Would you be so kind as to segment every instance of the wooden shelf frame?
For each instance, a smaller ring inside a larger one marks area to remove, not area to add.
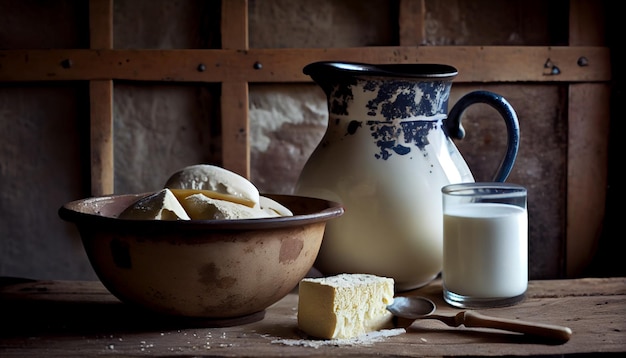
[[[91,152],[91,189],[93,196],[114,192],[113,113],[113,80],[195,82],[214,82],[222,84],[221,107],[223,166],[250,178],[250,139],[248,113],[249,83],[282,83],[311,81],[301,71],[307,63],[324,60],[340,60],[376,63],[448,63],[458,68],[460,73],[455,81],[473,83],[519,82],[562,83],[569,85],[568,129],[569,133],[567,193],[567,272],[570,277],[578,274],[593,254],[595,241],[589,238],[598,236],[603,218],[607,175],[609,107],[609,82],[611,78],[610,50],[603,43],[603,24],[598,21],[598,2],[591,0],[570,0],[570,46],[424,46],[425,0],[401,0],[399,16],[399,46],[347,48],[263,49],[250,49],[248,42],[248,0],[222,0],[222,49],[166,50],[117,50],[113,44],[113,0],[89,0],[90,49],[0,50],[0,82],[89,81],[90,94]],[[552,76],[544,64],[549,60],[560,68],[560,74]]]
[[[551,47],[531,46],[521,47],[499,46],[398,46],[385,47],[314,49],[258,49],[238,50],[234,49],[206,50],[119,50],[112,49],[42,50],[0,50],[0,81],[40,81],[117,80],[177,82],[225,82],[270,83],[311,82],[310,78],[302,73],[302,69],[306,64],[316,61],[341,59],[347,61],[379,63],[452,63],[460,72],[454,82],[607,82],[611,79],[609,51],[606,47],[581,46],[573,47]],[[553,76],[544,65],[548,59],[559,67],[561,73]],[[588,66],[579,66],[576,62],[585,57]],[[63,67],[67,61],[71,61],[71,68]],[[197,70],[201,64],[206,70]],[[517,71],[510,71],[511,66]]]

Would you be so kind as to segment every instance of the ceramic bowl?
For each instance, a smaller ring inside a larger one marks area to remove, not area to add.
[[[117,218],[119,213],[145,193],[94,197],[70,202],[59,208],[59,217],[75,224],[80,234],[86,253],[95,272],[106,288],[121,301],[167,316],[213,320],[217,323],[253,316],[264,315],[265,309],[287,295],[311,269],[319,251],[327,221],[342,215],[345,209],[339,204],[319,199],[285,195],[265,195],[288,207],[295,215],[287,217],[235,220],[200,220],[178,221],[146,220],[125,220]]]

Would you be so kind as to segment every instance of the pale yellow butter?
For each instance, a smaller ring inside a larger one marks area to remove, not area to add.
[[[363,334],[387,328],[392,328],[392,314],[385,308],[393,302],[394,292],[394,279],[365,274],[341,274],[335,276],[320,278],[305,278],[299,283],[298,327],[307,334],[318,338],[333,339],[343,339],[356,337]]]
[[[265,218],[277,215],[255,207],[253,208],[235,203],[229,201],[209,198],[203,194],[194,194],[182,199],[181,204],[192,220],[212,220]]]

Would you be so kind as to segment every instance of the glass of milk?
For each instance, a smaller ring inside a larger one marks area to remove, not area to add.
[[[513,305],[523,300],[528,284],[528,233],[527,190],[521,185],[497,182],[451,184],[442,188],[443,212],[443,296],[445,301],[453,306],[465,308],[483,308]]]

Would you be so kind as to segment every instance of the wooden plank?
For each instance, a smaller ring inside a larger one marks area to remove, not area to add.
[[[324,357],[329,356],[360,357],[398,356],[409,357],[494,356],[555,356],[572,355],[593,356],[626,351],[624,336],[626,321],[619,316],[626,308],[626,278],[617,277],[602,279],[558,280],[530,281],[526,299],[518,305],[480,311],[491,316],[567,326],[574,331],[568,343],[556,344],[497,330],[447,326],[437,321],[417,320],[403,333],[372,342],[362,340],[328,342],[305,337],[297,329],[297,293],[291,293],[269,308],[262,320],[242,325],[221,328],[203,326],[201,321],[172,321],[120,303],[98,281],[36,281],[0,286],[0,355],[4,357],[47,356],[79,357],[107,354],[119,356],[195,356],[206,354],[216,357],[249,356],[251,351],[256,356]],[[441,280],[409,293],[429,298],[437,304],[437,312],[449,314],[462,311],[442,303]]]
[[[306,49],[260,49],[238,50],[211,49],[183,50],[87,50],[83,49],[27,50],[0,50],[0,81],[44,81],[112,79],[151,81],[210,82],[305,82],[311,81],[301,70],[308,63],[324,60],[339,60],[378,63],[423,63],[430,62],[451,64],[460,70],[456,82],[607,82],[611,77],[609,48],[589,46],[569,47],[453,46],[405,47],[328,48]],[[544,65],[548,59],[560,68],[560,75],[551,75]],[[580,66],[576,63],[582,56],[587,59],[587,66]],[[62,63],[69,58],[73,64],[71,68],[63,68]],[[205,65],[206,70],[198,71],[199,64]]]
[[[570,0],[569,43],[570,46],[602,46],[606,45],[605,12],[605,6],[604,1],[590,0]]]
[[[230,81],[222,83],[221,100],[222,132],[222,153],[223,167],[235,172],[249,179],[250,179],[250,136],[248,115],[249,113],[249,94],[247,82],[237,82]]]
[[[608,169],[608,147],[610,112],[610,86],[605,84],[570,84],[569,92],[568,125],[569,129],[568,138],[567,199],[566,253],[566,271],[567,277],[579,277],[591,262],[595,254],[602,229],[605,211]]]
[[[109,79],[91,80],[89,85],[90,91],[90,131],[91,179],[91,194],[95,196],[113,193],[114,189],[113,109],[113,81]],[[92,49],[109,49],[113,47],[113,0],[90,0],[89,11],[90,45]]]
[[[89,0],[89,13],[90,47],[92,49],[109,49],[113,48],[113,0]]]
[[[568,162],[566,248],[566,277],[576,277],[582,274],[595,255],[603,224],[608,176],[608,150],[610,111],[610,87],[605,84],[571,84],[569,88],[568,123]],[[604,45],[605,40],[603,3],[592,0],[571,0],[570,5],[570,45]]]
[[[424,44],[426,36],[425,31],[425,15],[426,11],[425,4],[425,0],[400,0],[399,7],[399,42],[400,46],[414,46]]]
[[[91,194],[96,196],[114,193],[114,180],[113,119],[112,121],[113,111],[112,105],[113,99],[113,88],[112,81],[108,80],[94,80],[89,83],[90,97],[90,140],[91,162]]]
[[[221,6],[221,31],[222,35],[221,39],[222,45],[222,49],[231,50],[246,50],[249,48],[248,25],[248,4],[247,0],[223,0]]]
[[[249,105],[248,100],[249,96],[247,79],[243,77],[236,80],[223,79],[221,98],[222,148],[222,166],[243,176],[250,179],[250,137],[248,111]],[[222,5],[221,22],[222,48],[226,50],[234,50],[238,53],[247,51],[249,46],[248,39],[248,5],[247,0],[223,0]]]

